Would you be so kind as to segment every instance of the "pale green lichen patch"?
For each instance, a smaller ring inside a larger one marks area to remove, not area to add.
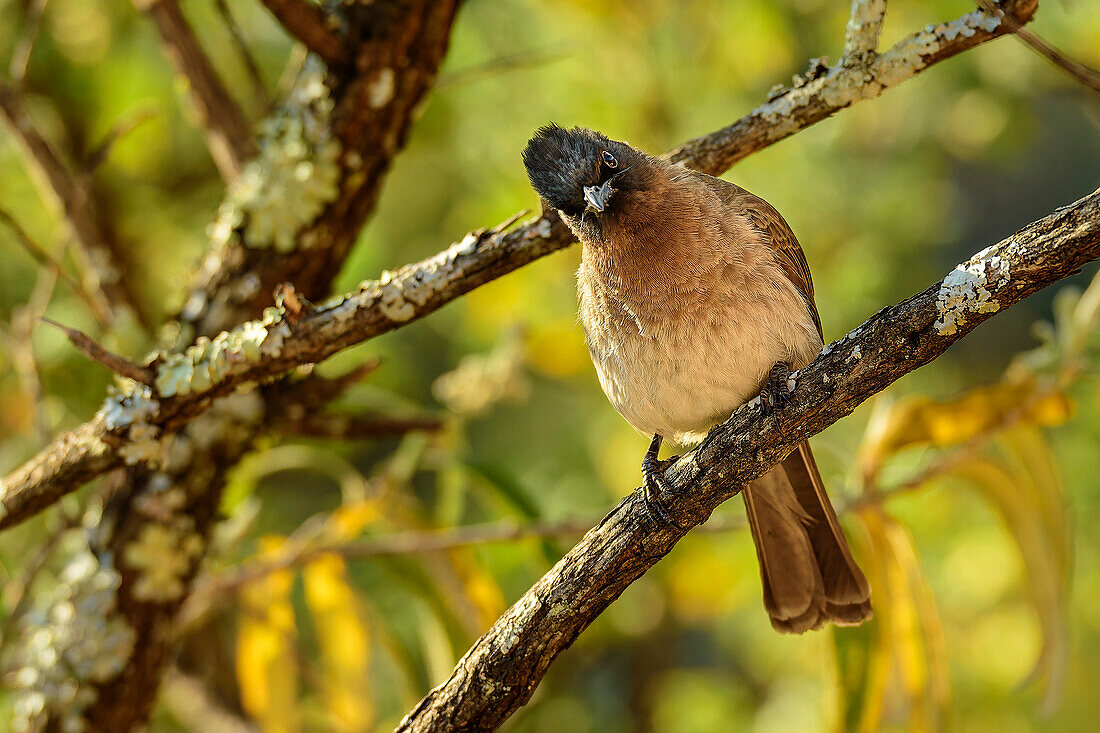
[[[341,147],[330,129],[333,101],[324,82],[324,66],[311,56],[285,103],[260,126],[259,156],[248,162],[240,176],[230,185],[228,196],[209,232],[211,239],[219,243],[232,243],[240,236],[245,246],[255,248],[274,247],[283,253],[296,248],[300,230],[312,222],[339,193]]]
[[[155,383],[159,396],[166,397],[204,391],[219,383],[237,371],[259,361],[262,357],[276,355],[290,330],[281,322],[282,312],[277,308],[267,308],[261,320],[247,322],[230,331],[223,331],[212,339],[202,337],[183,352],[165,356],[157,368]]]
[[[161,443],[158,437],[160,432],[158,427],[147,423],[136,423],[130,427],[128,435],[129,440],[119,448],[119,454],[128,465],[133,465],[139,463],[154,463],[158,460],[161,450]]]
[[[460,275],[463,269],[456,261],[461,257],[474,254],[480,241],[479,235],[471,233],[445,250],[413,267],[405,268],[398,272],[383,271],[378,281],[364,281],[360,286],[363,293],[373,292],[376,298],[374,304],[382,314],[391,320],[400,323],[408,321],[417,315],[418,309],[426,304],[444,288],[446,284]],[[335,306],[348,307],[352,300],[336,302]],[[338,314],[341,322],[351,316],[353,312]]]
[[[125,434],[128,440],[119,450],[119,454],[127,464],[132,465],[141,462],[154,462],[161,449],[159,438],[160,428],[148,422],[159,410],[159,401],[152,399],[151,389],[132,380],[120,378],[109,390],[108,396],[97,415],[108,429],[113,430],[125,429]]]
[[[369,83],[367,91],[368,104],[373,109],[379,109],[392,101],[395,93],[395,75],[393,69],[387,67],[380,70]]]
[[[860,101],[876,98],[885,90],[913,76],[927,66],[929,59],[950,43],[960,38],[969,38],[979,31],[994,33],[1002,22],[999,17],[975,10],[954,21],[930,26],[906,38],[874,60],[872,64],[836,65],[819,77],[796,84],[794,88],[778,94],[755,110],[754,114],[769,123],[768,136],[774,140],[785,136],[802,125],[796,113],[799,109],[819,100],[832,107],[844,107]],[[870,13],[876,2],[859,3]],[[865,20],[862,15],[854,18],[861,27]]]
[[[14,730],[37,730],[47,716],[55,718],[61,731],[77,733],[86,729],[82,712],[97,699],[96,684],[110,680],[125,667],[133,649],[134,633],[115,612],[120,576],[113,568],[109,554],[95,555],[89,549],[80,529],[69,535],[80,543],[60,575],[58,584],[49,592],[40,595],[21,622],[15,672],[12,676]]]
[[[113,430],[128,426],[134,423],[146,422],[159,408],[159,403],[152,398],[152,393],[150,389],[130,379],[119,378],[108,390],[108,396],[97,414],[107,428]]]
[[[404,322],[410,320],[415,314],[415,307],[405,299],[400,281],[392,281],[392,273],[384,270],[380,283],[377,306],[386,317],[395,322]]]
[[[137,540],[128,545],[122,557],[126,565],[140,573],[131,591],[136,599],[159,602],[171,601],[180,598],[186,589],[185,580],[190,574],[194,563],[202,554],[205,540],[195,531],[194,518],[179,514],[165,523],[150,523],[144,524]]]
[[[991,290],[1000,289],[1010,278],[1010,266],[1006,255],[1011,255],[1017,248],[1016,243],[1010,243],[1002,253],[999,246],[988,247],[975,255],[965,263],[960,264],[943,279],[938,292],[936,305],[939,316],[933,327],[944,336],[956,333],[959,325],[964,324],[968,313],[993,313],[1000,309],[1000,304]]]

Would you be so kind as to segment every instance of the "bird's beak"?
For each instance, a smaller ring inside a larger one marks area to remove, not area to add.
[[[611,182],[608,181],[599,186],[585,186],[583,189],[583,195],[588,207],[598,212],[603,212],[614,190],[611,186]]]

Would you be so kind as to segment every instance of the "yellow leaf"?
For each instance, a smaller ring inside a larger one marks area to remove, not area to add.
[[[377,499],[368,499],[342,505],[333,511],[329,519],[330,528],[334,536],[333,541],[352,539],[360,535],[366,527],[378,520],[382,516]]]
[[[347,582],[345,562],[336,555],[326,554],[311,562],[303,572],[306,602],[311,612],[320,647],[324,698],[335,730],[354,732],[371,730],[374,713],[369,676],[371,637],[364,610],[354,591]]]
[[[860,466],[865,479],[873,479],[887,459],[905,448],[922,445],[948,447],[960,444],[1005,425],[1012,418],[1021,422],[1047,426],[1061,424],[1072,415],[1072,404],[1063,392],[1041,392],[1035,381],[1013,381],[978,387],[950,400],[935,400],[922,396],[911,396],[893,403],[877,402],[875,412],[860,449]]]
[[[265,733],[290,733],[300,730],[300,713],[298,705],[298,667],[293,643],[296,633],[295,619],[290,597],[294,575],[285,570],[268,574],[245,587],[241,594],[241,611],[238,631],[236,665],[242,705]],[[284,538],[264,538],[261,543],[261,556],[275,556]]]
[[[1043,709],[1053,710],[1061,691],[1069,653],[1067,616],[1072,544],[1060,480],[1047,444],[1038,430],[1032,427],[1021,427],[1007,433],[997,442],[1001,460],[978,458],[959,466],[951,472],[979,491],[996,509],[1020,553],[1027,575],[1027,595],[1036,613],[1043,635],[1043,645],[1032,675],[1044,686]]]
[[[872,635],[861,629],[863,651],[857,654],[851,647],[861,639],[847,636],[848,630],[837,630],[835,634],[841,689],[841,724],[844,729],[871,732],[879,729],[885,711],[892,708],[904,711],[911,731],[937,731],[945,728],[949,698],[948,670],[942,630],[936,605],[924,579],[912,540],[905,528],[873,505],[858,511],[857,518],[864,527],[868,551],[862,553],[871,585],[875,616],[870,626]],[[901,696],[890,700],[891,693]]]

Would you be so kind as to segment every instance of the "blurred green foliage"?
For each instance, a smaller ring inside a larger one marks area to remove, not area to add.
[[[857,730],[1092,731],[1100,711],[1094,683],[1100,671],[1100,484],[1100,393],[1095,380],[1096,284],[1083,301],[1046,292],[993,319],[960,345],[813,441],[824,476],[838,502],[873,582],[878,619],[867,627],[788,638],[773,633],[762,610],[753,545],[742,531],[695,533],[623,595],[555,666],[511,731]],[[572,248],[476,290],[428,319],[337,356],[321,369],[334,375],[378,353],[385,366],[339,406],[346,412],[455,408],[444,433],[369,444],[271,440],[235,473],[211,573],[312,543],[501,520],[594,519],[636,484],[645,443],[608,407],[591,370],[576,317],[573,275],[580,253]],[[821,0],[672,0],[597,1],[471,0],[459,16],[444,72],[338,285],[340,289],[438,251],[468,231],[538,205],[525,180],[518,153],[534,128],[549,121],[587,125],[656,152],[736,120],[817,55],[839,56],[848,4]],[[879,308],[925,287],[967,255],[1096,187],[1100,167],[1100,102],[1009,37],[947,61],[872,102],[860,104],[740,163],[726,177],[767,198],[785,215],[808,253],[826,338],[837,338]],[[202,616],[180,659],[225,707],[247,711],[270,730],[387,730],[431,686],[442,680],[470,643],[570,545],[570,535],[344,561],[328,555],[259,581]],[[28,104],[37,126],[76,162],[124,119],[150,109],[155,115],[118,141],[95,179],[141,273],[136,283],[149,310],[162,316],[177,307],[223,190],[188,107],[184,84],[170,73],[153,31],[128,4],[104,0],[49,0],[27,78]],[[29,396],[7,341],[0,361],[0,468],[14,467],[42,444],[35,419],[51,434],[91,416],[110,379],[51,330],[38,328],[31,339],[44,397]],[[66,226],[10,134],[0,134],[0,205],[65,263]],[[1043,1],[1033,29],[1085,64],[1100,66],[1100,3]],[[258,2],[229,2],[273,96],[284,87],[292,46]],[[264,113],[212,1],[185,3],[204,45],[254,121]],[[0,235],[0,318],[16,336],[42,272],[6,231]],[[102,334],[81,301],[59,283],[45,313],[136,356],[152,345],[133,323]],[[970,10],[966,2],[890,3],[883,43]],[[16,578],[50,527],[48,515],[0,536],[0,580]],[[27,2],[0,0],[0,60],[11,56]],[[480,388],[502,401],[472,406],[452,395]],[[179,730],[180,718],[165,704],[151,729]],[[334,628],[365,648],[357,657],[333,640]],[[716,514],[720,523],[743,512],[736,500]],[[924,470],[961,455],[957,462],[917,483]],[[1043,347],[1005,368],[1040,337]],[[877,493],[911,482],[897,497]]]

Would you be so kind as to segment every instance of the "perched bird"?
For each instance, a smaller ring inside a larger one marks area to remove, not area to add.
[[[522,154],[532,186],[547,205],[557,210],[584,246],[578,280],[580,316],[601,386],[616,410],[636,429],[654,438],[643,462],[644,483],[655,514],[668,520],[660,504],[657,453],[664,438],[681,446],[696,443],[740,405],[762,393],[778,401],[786,397],[789,370],[803,367],[818,355],[824,342],[805,255],[787,223],[768,202],[727,181],[684,168],[584,128],[566,129],[552,124],[538,129]],[[825,621],[854,626],[871,616],[869,584],[853,559],[807,442],[802,442],[790,456],[742,491],[760,565],[765,606],[775,629],[795,634],[820,627]]]

